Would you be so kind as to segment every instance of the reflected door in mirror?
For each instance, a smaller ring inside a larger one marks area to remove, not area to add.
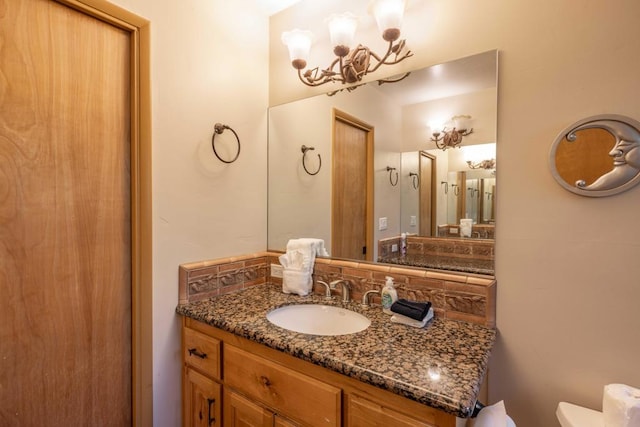
[[[372,186],[372,129],[366,125],[347,115],[336,110],[334,121],[333,157],[332,176],[332,222],[331,253],[333,257],[363,260],[371,260],[372,252]]]
[[[432,185],[435,181],[436,164],[435,157],[421,150],[419,160],[420,173],[419,188],[419,210],[420,214],[419,225],[419,236],[435,236],[436,220],[436,209],[435,190]]]

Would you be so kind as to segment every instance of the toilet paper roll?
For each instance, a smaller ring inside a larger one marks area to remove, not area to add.
[[[604,427],[640,427],[640,389],[635,388],[624,384],[609,384],[604,387],[603,402],[603,411]]]

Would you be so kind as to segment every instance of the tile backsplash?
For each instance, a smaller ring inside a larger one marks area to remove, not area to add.
[[[496,280],[490,276],[395,266],[388,264],[378,264],[322,258],[316,258],[313,276],[314,282],[314,292],[321,294],[325,291],[315,284],[316,280],[330,281],[338,279],[347,279],[351,284],[351,297],[358,302],[367,290],[375,289],[380,290],[384,284],[386,275],[394,278],[399,297],[421,301],[431,301],[436,316],[450,319],[467,321],[495,327]],[[282,284],[281,278],[271,276],[271,264],[279,264],[279,252],[264,252],[254,254],[179,265],[179,303],[183,304],[216,296],[267,283],[277,286]],[[379,295],[375,295],[371,302],[380,304]],[[339,293],[340,289],[333,291]]]

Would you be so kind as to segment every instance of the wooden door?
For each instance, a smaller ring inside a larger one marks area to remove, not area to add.
[[[332,155],[333,159],[332,170],[332,186],[331,253],[333,257],[363,260],[372,260],[373,252],[373,128],[351,116],[335,110],[334,115],[334,131]]]
[[[50,0],[5,1],[0,19],[0,176],[0,360],[0,425],[47,425],[56,426],[89,425],[132,425],[139,416],[133,410],[132,315],[133,276],[140,277],[141,256],[140,247],[148,248],[148,241],[139,241],[142,215],[147,215],[147,206],[140,206],[140,179],[149,179],[139,168],[140,142],[138,99],[132,102],[132,96],[140,96],[138,81],[132,81],[134,51],[138,45],[132,41],[132,32],[104,21],[82,11]],[[131,173],[137,177],[133,186]],[[134,236],[137,248],[132,250]]]
[[[435,236],[436,220],[436,202],[434,184],[436,180],[436,167],[435,156],[425,152],[421,151],[419,159],[419,180],[420,184],[419,189],[419,236]]]

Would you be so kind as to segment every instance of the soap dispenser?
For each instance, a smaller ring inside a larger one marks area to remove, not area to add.
[[[382,304],[383,312],[390,315],[393,314],[390,308],[393,303],[397,301],[398,298],[396,289],[395,288],[393,278],[387,275],[385,284],[381,291],[381,300]]]

